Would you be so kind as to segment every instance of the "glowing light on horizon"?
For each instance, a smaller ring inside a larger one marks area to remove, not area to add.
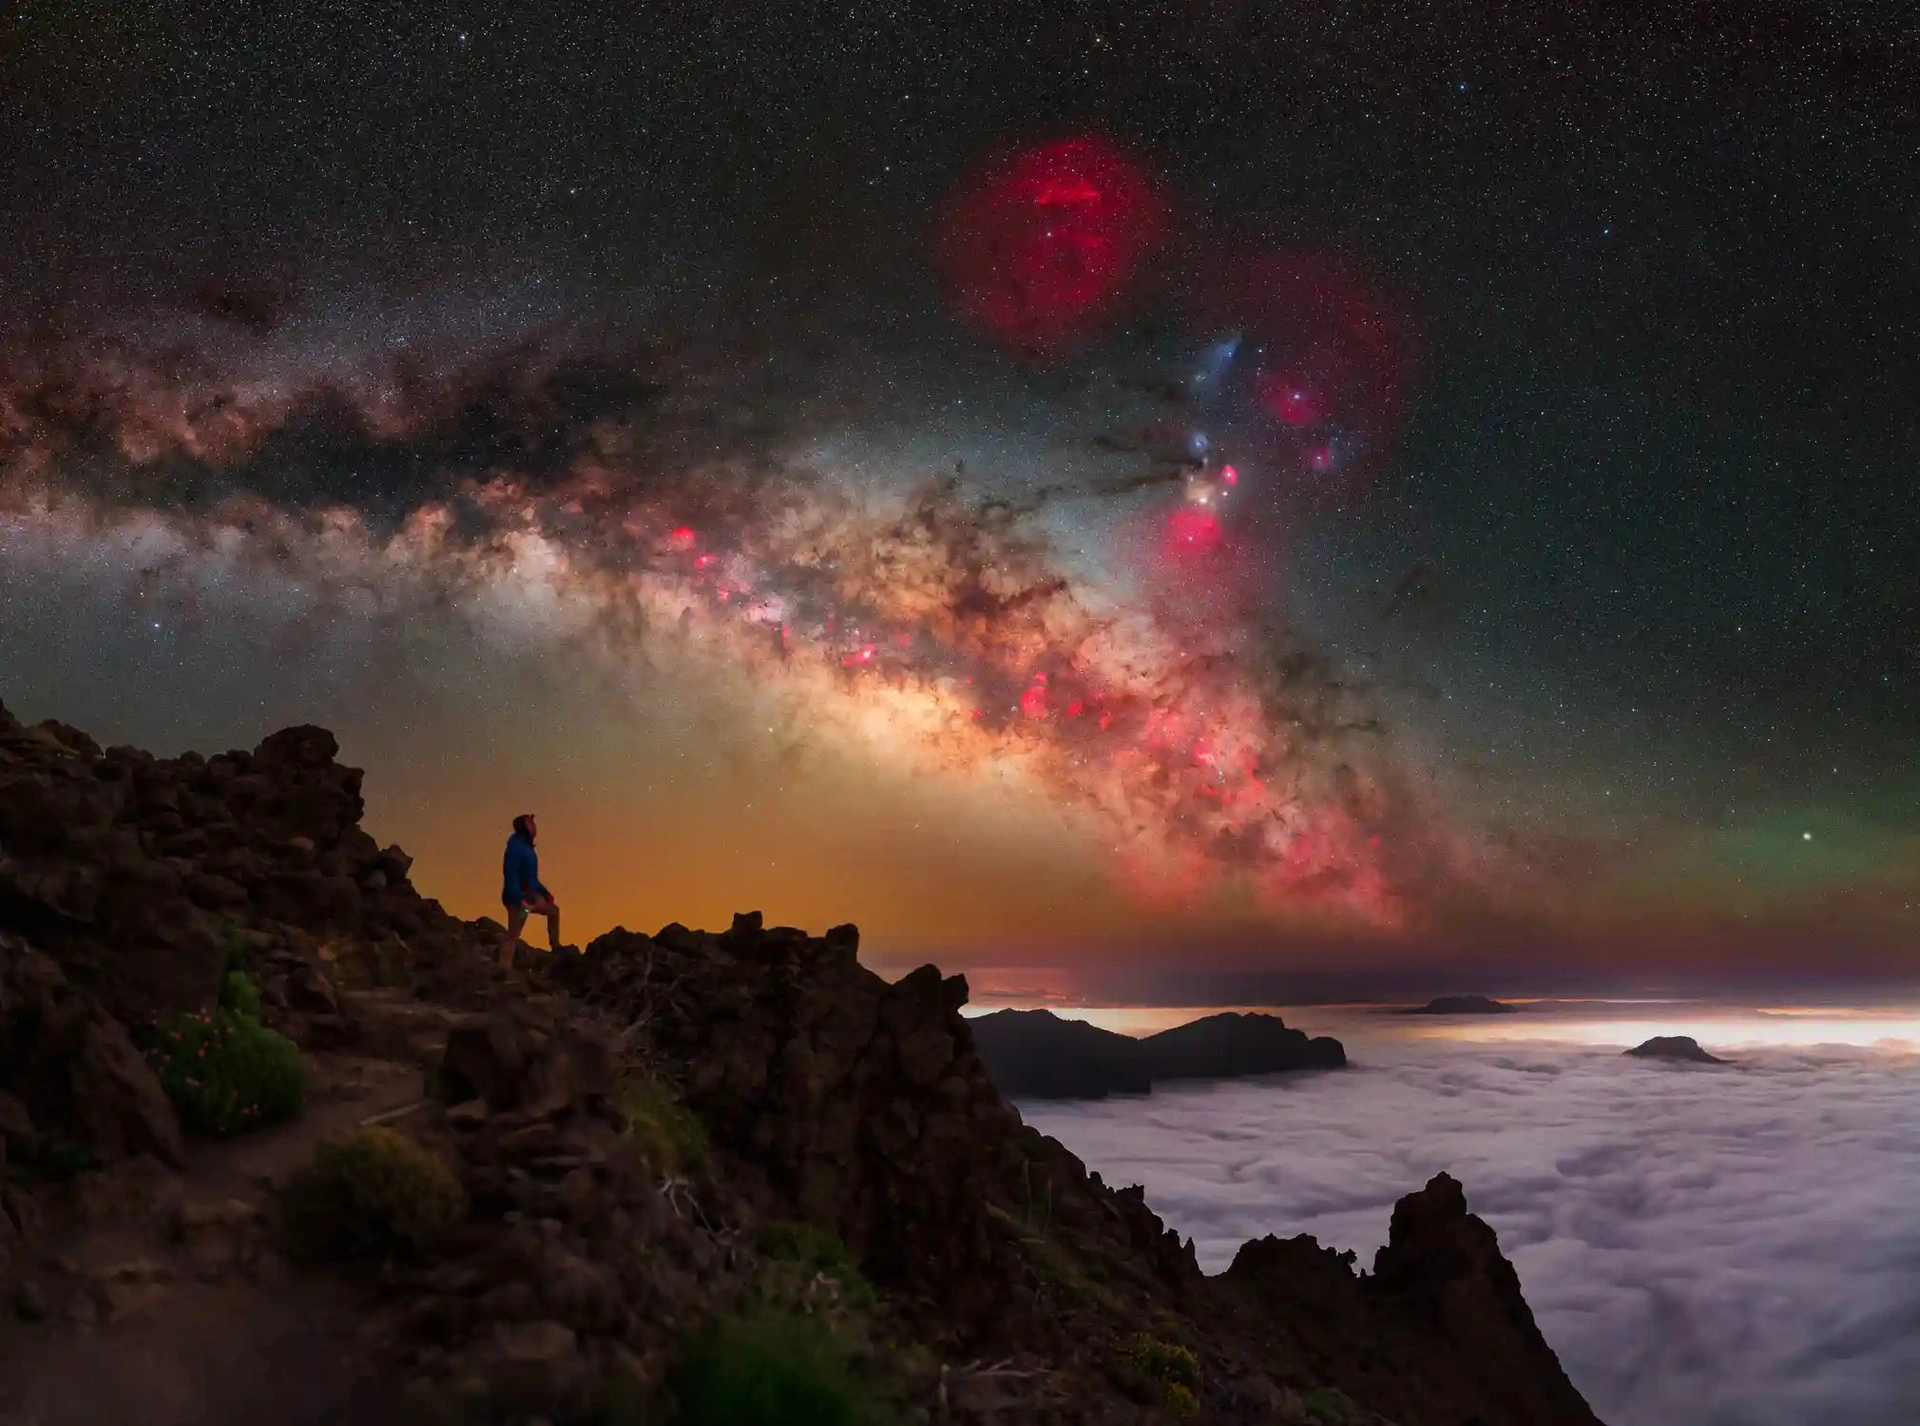
[[[1851,1012],[1830,1009],[1799,1011],[1787,1014],[1754,1010],[1741,1013],[1680,1013],[1660,1019],[1560,1018],[1528,1025],[1507,1022],[1421,1027],[1416,1032],[1423,1038],[1489,1043],[1549,1042],[1630,1048],[1657,1036],[1689,1035],[1710,1053],[1734,1052],[1742,1048],[1813,1048],[1826,1045],[1920,1053],[1920,1012]]]

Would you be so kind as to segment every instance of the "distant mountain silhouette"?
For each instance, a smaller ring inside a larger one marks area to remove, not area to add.
[[[1467,995],[1463,996],[1442,996],[1431,1000],[1424,1006],[1402,1009],[1397,1013],[1413,1015],[1509,1014],[1517,1012],[1518,1007],[1484,996]]]
[[[1227,1013],[1216,1014],[1143,1038],[1140,1042],[1154,1079],[1238,1077],[1308,1068],[1340,1068],[1347,1062],[1342,1044],[1332,1037],[1308,1037],[1304,1032],[1287,1027],[1279,1016]]]
[[[1724,1064],[1729,1062],[1706,1051],[1693,1038],[1686,1036],[1659,1036],[1648,1039],[1638,1046],[1623,1052],[1624,1056],[1695,1063]]]
[[[1270,1015],[1220,1013],[1139,1040],[1041,1010],[1004,1010],[969,1020],[976,1047],[997,1087],[1011,1098],[1103,1098],[1111,1094],[1148,1093],[1155,1080],[1236,1077],[1311,1068],[1338,1068],[1346,1063],[1343,1046],[1331,1037],[1311,1038]]]
[[[1061,1018],[1045,1010],[1003,1010],[969,1020],[975,1045],[1001,1094],[1014,1098],[1098,1099],[1113,1094],[1144,1094],[1150,1092],[1152,1077],[1139,1040],[1102,1029],[1084,1021]]]

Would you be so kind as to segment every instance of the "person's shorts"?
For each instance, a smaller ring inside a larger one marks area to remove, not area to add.
[[[544,912],[552,906],[551,898],[547,897],[530,900],[516,898],[509,893],[503,891],[501,900],[504,907],[510,912],[521,910],[532,912]]]

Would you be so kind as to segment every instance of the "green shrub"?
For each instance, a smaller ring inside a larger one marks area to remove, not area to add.
[[[262,1002],[260,989],[244,970],[230,970],[224,978],[220,996],[220,1005],[239,1014],[257,1019],[260,1015]]]
[[[213,923],[214,933],[225,953],[228,972],[245,970],[251,959],[250,947],[242,936],[240,928],[231,918],[219,917]]]
[[[667,1174],[679,1174],[699,1163],[705,1155],[707,1144],[705,1129],[695,1114],[658,1081],[630,1076],[617,1084],[608,1102],[655,1169]]]
[[[312,1260],[419,1253],[451,1230],[466,1216],[466,1194],[452,1170],[414,1139],[386,1127],[372,1127],[320,1144],[309,1164],[289,1183],[284,1202],[289,1239],[296,1256]]]
[[[795,1265],[808,1279],[822,1274],[839,1284],[842,1301],[848,1306],[865,1307],[875,1302],[875,1291],[852,1254],[836,1233],[811,1223],[777,1220],[763,1224],[757,1236],[760,1252],[770,1260]]]
[[[1321,1387],[1312,1389],[1302,1394],[1301,1404],[1314,1420],[1324,1426],[1343,1426],[1355,1418],[1356,1412],[1353,1404],[1345,1394],[1335,1388]]]
[[[1122,1343],[1122,1351],[1134,1366],[1157,1383],[1163,1407],[1176,1419],[1190,1419],[1198,1415],[1200,1374],[1196,1357],[1188,1347],[1139,1333]]]
[[[299,1110],[305,1091],[305,1065],[297,1047],[289,1039],[261,1025],[253,1016],[226,1007],[178,1016],[158,1028],[148,1059],[189,1130],[225,1138],[253,1126],[289,1116]]]
[[[424,1066],[423,1079],[423,1089],[426,1097],[444,1104],[452,1101],[452,1088],[445,1070],[443,1054],[437,1053],[429,1057]]]
[[[1199,1385],[1198,1363],[1192,1351],[1184,1346],[1156,1339],[1144,1334],[1137,1334],[1127,1340],[1123,1348],[1129,1360],[1139,1369],[1163,1384],[1179,1386],[1192,1390]]]
[[[763,1314],[720,1322],[691,1340],[667,1380],[676,1405],[675,1426],[871,1426],[880,1416],[854,1378],[846,1348],[820,1325],[804,1317]]]

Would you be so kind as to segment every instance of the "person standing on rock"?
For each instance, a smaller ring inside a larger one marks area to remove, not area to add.
[[[503,862],[504,883],[502,901],[508,913],[508,939],[502,949],[501,966],[511,970],[522,930],[530,913],[547,918],[549,946],[556,953],[560,948],[560,915],[557,903],[551,893],[538,879],[537,826],[534,813],[517,816],[512,823],[513,831],[506,845]]]

